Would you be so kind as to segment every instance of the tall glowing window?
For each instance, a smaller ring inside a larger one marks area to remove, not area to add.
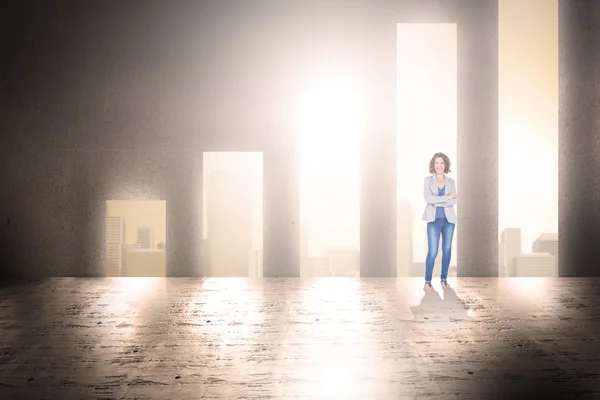
[[[513,277],[542,276],[558,276],[558,0],[499,0],[499,229],[499,276]]]
[[[156,200],[107,200],[106,205],[106,258],[106,277],[166,277],[166,201]]]
[[[202,245],[203,263],[205,276],[220,277],[262,277],[263,243],[263,160],[262,153],[252,152],[204,152],[203,157],[203,241]]]
[[[398,24],[397,38],[397,127],[398,227],[398,276],[423,276],[427,247],[426,222],[421,220],[425,204],[423,197],[423,179],[429,175],[429,163],[433,155],[438,152],[444,152],[452,162],[450,176],[455,178],[460,193],[460,180],[458,176],[457,143],[457,25],[452,23],[412,23],[410,24]],[[454,234],[450,275],[456,275],[457,245],[457,232],[459,228],[458,223]],[[440,270],[441,250],[437,258],[434,273],[438,274]]]
[[[360,82],[352,76],[339,73],[325,74],[314,78],[303,87],[299,100],[299,123],[301,146],[301,276],[358,276],[359,270],[360,212],[359,207],[360,143],[363,126],[362,114],[363,110]]]

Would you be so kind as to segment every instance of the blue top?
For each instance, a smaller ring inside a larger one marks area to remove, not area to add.
[[[436,207],[436,219],[439,218],[445,218],[446,216],[444,207]],[[445,186],[440,189],[438,186],[438,196],[443,196],[445,192]]]

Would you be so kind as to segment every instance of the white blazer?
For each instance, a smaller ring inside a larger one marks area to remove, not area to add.
[[[456,213],[454,207],[456,204],[456,198],[449,199],[448,195],[454,191],[456,194],[456,185],[454,179],[447,176],[445,176],[445,181],[444,196],[438,196],[438,189],[437,181],[434,174],[426,177],[424,181],[424,200],[427,203],[421,220],[428,222],[433,222],[435,219],[436,211],[436,207],[444,207],[446,218],[450,223],[456,223]]]

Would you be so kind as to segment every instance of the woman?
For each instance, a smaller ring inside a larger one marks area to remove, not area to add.
[[[447,280],[448,271],[451,258],[452,241],[456,222],[456,214],[454,208],[456,201],[456,185],[454,180],[446,175],[450,170],[451,163],[448,157],[443,153],[435,153],[429,164],[429,171],[431,175],[426,177],[424,181],[424,197],[426,204],[422,219],[427,222],[428,253],[426,259],[425,284],[424,290],[433,290],[431,283],[434,265],[438,253],[440,234],[442,238],[442,261],[441,284],[444,289],[449,287]]]

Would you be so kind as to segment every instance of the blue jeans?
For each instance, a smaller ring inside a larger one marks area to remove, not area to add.
[[[447,279],[451,255],[452,243],[455,226],[455,224],[448,222],[446,218],[436,218],[436,220],[427,224],[428,253],[427,254],[426,261],[425,282],[431,282],[432,278],[435,260],[438,254],[440,235],[442,236],[442,263],[441,280]]]

